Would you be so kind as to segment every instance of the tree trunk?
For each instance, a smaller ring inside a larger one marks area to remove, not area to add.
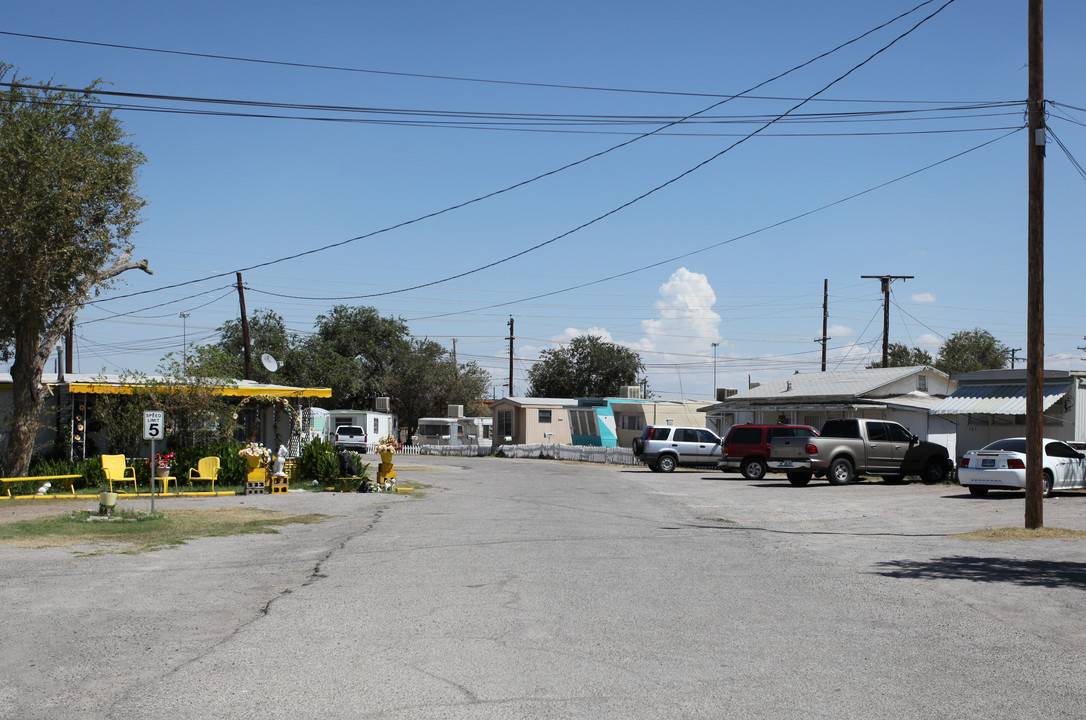
[[[8,477],[20,477],[28,475],[30,462],[34,449],[38,426],[38,419],[43,400],[41,377],[48,354],[40,354],[40,342],[36,333],[22,332],[15,340],[15,358],[11,368],[13,384],[13,412],[10,433],[3,465],[4,475]]]
[[[52,318],[45,318],[44,330],[39,322],[27,321],[18,324],[15,335],[15,354],[11,369],[13,384],[12,415],[6,451],[3,460],[3,472],[6,477],[18,477],[27,476],[36,441],[39,414],[44,400],[41,378],[43,370],[56,345],[66,333],[70,323],[94,287],[128,270],[139,269],[151,275],[147,260],[131,261],[131,250],[121,254],[112,265],[93,275],[85,276],[78,284],[75,295],[79,300],[64,307]]]

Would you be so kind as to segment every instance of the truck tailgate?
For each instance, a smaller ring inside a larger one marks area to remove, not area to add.
[[[767,463],[768,467],[779,470],[802,469],[810,468],[810,458],[805,449],[811,439],[804,437],[779,437],[773,439],[770,444],[770,457]]]

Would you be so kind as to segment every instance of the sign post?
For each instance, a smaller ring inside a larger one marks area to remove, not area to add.
[[[144,428],[143,439],[151,441],[151,477],[150,481],[151,491],[151,515],[155,514],[155,477],[156,471],[155,448],[155,441],[164,437],[164,411],[144,411]]]

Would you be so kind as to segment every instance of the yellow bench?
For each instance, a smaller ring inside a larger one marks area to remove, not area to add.
[[[0,478],[0,482],[7,483],[14,483],[31,481],[40,482],[56,480],[68,480],[69,489],[73,496],[75,495],[74,486],[74,479],[83,477],[77,473],[76,475],[56,475],[36,476],[5,478]],[[8,498],[12,497],[10,485],[5,488]]]

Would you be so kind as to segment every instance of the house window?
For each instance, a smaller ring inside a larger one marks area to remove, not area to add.
[[[544,423],[548,424],[552,422],[552,410],[548,409],[539,409],[538,412],[538,422],[542,424]]]
[[[499,436],[512,436],[513,432],[513,414],[512,410],[502,410],[497,413],[497,432]]]
[[[644,420],[643,416],[636,414],[623,414],[619,416],[619,427],[624,430],[642,430],[644,426],[643,422]]]
[[[373,432],[375,435],[378,434],[379,430],[379,419],[375,417],[374,419],[373,417]]]
[[[917,390],[923,392],[927,392],[927,378],[925,374],[921,374],[917,376]]]

